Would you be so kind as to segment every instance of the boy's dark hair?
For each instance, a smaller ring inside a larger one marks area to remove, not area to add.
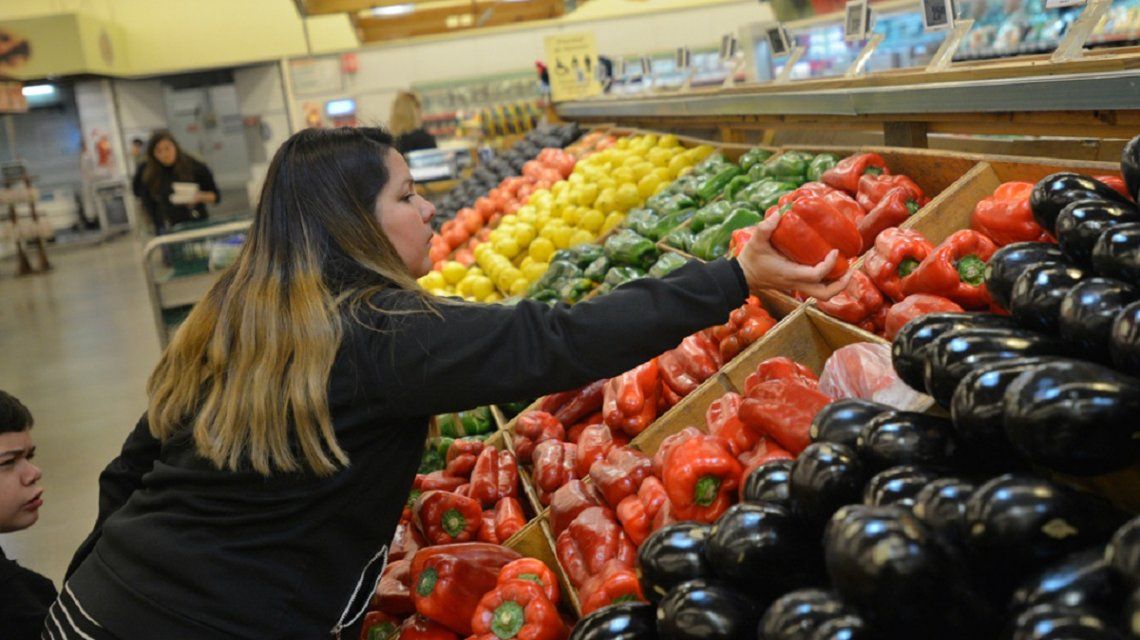
[[[33,426],[33,418],[27,407],[14,397],[0,389],[0,433],[25,431]]]

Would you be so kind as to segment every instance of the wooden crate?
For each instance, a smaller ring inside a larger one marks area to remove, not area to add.
[[[581,617],[581,606],[577,591],[573,587],[558,560],[554,538],[546,518],[540,517],[532,520],[520,531],[506,541],[505,546],[525,556],[540,560],[554,571],[559,581],[563,603],[573,614],[576,619]]]

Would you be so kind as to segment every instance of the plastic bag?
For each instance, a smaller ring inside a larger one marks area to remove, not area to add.
[[[915,391],[899,379],[893,368],[890,345],[867,343],[856,343],[836,350],[826,362],[819,383],[819,390],[835,399],[855,398],[874,401],[894,407],[899,410],[922,411],[933,403],[930,397]]]

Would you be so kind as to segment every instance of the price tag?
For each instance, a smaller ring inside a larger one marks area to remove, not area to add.
[[[721,60],[725,62],[729,61],[736,57],[738,45],[738,43],[735,35],[731,33],[723,35],[719,54]]]
[[[678,71],[683,71],[689,69],[691,66],[691,50],[687,47],[677,47],[675,55],[675,66]]]
[[[780,57],[788,54],[791,48],[790,41],[786,31],[783,26],[777,23],[776,25],[766,28],[765,33],[769,46],[772,57]]]
[[[620,77],[627,78],[635,74],[631,59],[623,57],[620,61]]]
[[[1087,0],[1047,0],[1045,5],[1046,9],[1054,9],[1085,5]]]
[[[845,40],[850,41],[858,41],[865,40],[868,29],[869,15],[870,9],[866,0],[849,0],[845,6],[845,18],[844,22],[845,32]]]
[[[647,56],[642,56],[640,60],[640,71],[643,78],[652,76],[652,63],[651,59]]]
[[[922,9],[923,25],[925,31],[936,31],[953,29],[954,24],[954,15],[953,4],[951,0],[921,0]]]

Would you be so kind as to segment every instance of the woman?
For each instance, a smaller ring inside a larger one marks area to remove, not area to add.
[[[417,96],[410,92],[399,92],[393,101],[389,123],[389,128],[392,135],[396,136],[395,146],[397,151],[402,154],[406,154],[412,151],[424,149],[433,149],[437,147],[436,139],[424,129],[422,118],[422,106]]]
[[[516,306],[472,305],[432,298],[414,280],[432,268],[428,255],[434,206],[417,194],[406,164],[382,129],[308,129],[287,139],[271,163],[252,227],[240,256],[194,309],[163,355],[148,384],[149,408],[101,479],[100,510],[94,531],[78,552],[45,632],[52,638],[320,638],[340,635],[357,622],[370,597],[419,464],[430,415],[573,388],[624,371],[671,348],[694,331],[723,321],[753,289],[779,287],[828,298],[845,283],[818,284],[836,256],[815,267],[796,266],[773,252],[767,241],[775,222],[767,222],[738,260],[689,265],[661,280],[644,279],[574,308],[523,301]]]
[[[183,152],[169,132],[159,131],[152,136],[146,147],[145,161],[138,166],[133,181],[133,192],[142,202],[154,225],[156,234],[161,234],[176,224],[204,220],[209,216],[205,204],[216,204],[220,202],[220,195],[211,172],[206,165]],[[197,191],[185,199],[175,194],[174,183],[193,183],[197,185]]]

